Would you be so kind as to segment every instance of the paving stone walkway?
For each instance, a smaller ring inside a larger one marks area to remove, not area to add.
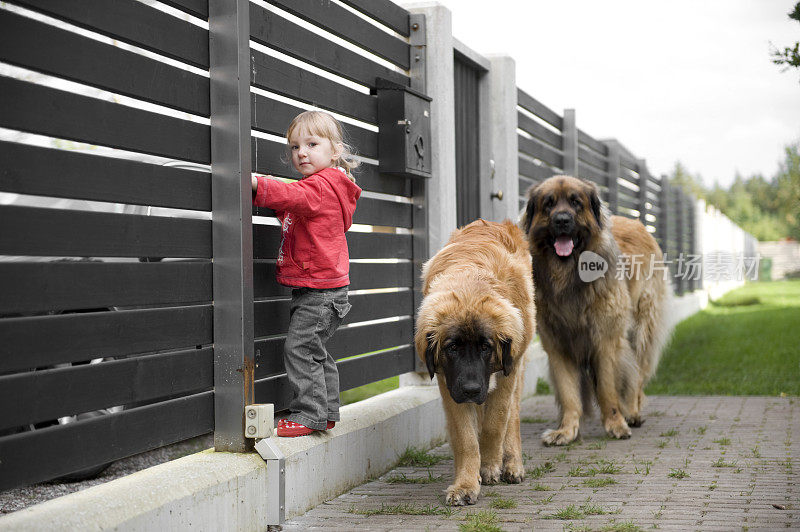
[[[285,523],[284,530],[328,529],[332,530],[630,530],[649,529],[698,530],[800,529],[800,399],[788,397],[651,397],[645,409],[646,424],[634,430],[631,440],[607,440],[596,416],[582,424],[582,438],[568,447],[545,448],[538,439],[544,429],[554,427],[557,411],[552,396],[538,396],[523,402],[522,438],[528,478],[520,485],[483,486],[477,505],[452,509],[443,505],[443,492],[453,479],[453,461],[447,444],[434,449],[431,454],[449,458],[431,467],[400,467]]]

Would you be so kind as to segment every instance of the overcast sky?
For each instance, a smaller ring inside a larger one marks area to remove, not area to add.
[[[759,172],[770,178],[776,173],[785,144],[800,140],[800,69],[783,72],[770,61],[769,41],[782,48],[800,40],[800,24],[787,17],[797,0],[602,0],[537,0],[530,1],[439,0],[452,11],[454,36],[481,54],[506,53],[516,60],[518,86],[559,114],[566,108],[575,108],[579,127],[597,139],[615,137],[639,157],[646,158],[651,174],[669,173],[678,159],[693,173],[701,174],[706,184],[730,184],[738,170],[744,176]]]

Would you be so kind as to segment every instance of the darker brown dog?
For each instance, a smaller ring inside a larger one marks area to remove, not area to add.
[[[447,490],[447,503],[454,505],[475,504],[482,484],[494,484],[501,480],[519,484],[524,478],[520,433],[519,406],[524,381],[524,354],[534,334],[534,317],[531,260],[522,231],[511,222],[495,223],[478,220],[454,232],[448,244],[426,263],[423,269],[423,300],[418,314],[415,337],[418,356],[425,363],[432,379],[436,374],[446,416],[448,433],[455,460],[455,481]]]
[[[640,222],[622,217],[607,215],[593,183],[567,176],[555,176],[530,189],[522,225],[528,236],[533,265],[538,331],[549,360],[551,377],[561,415],[560,426],[543,434],[543,442],[548,445],[564,445],[577,438],[581,416],[590,411],[593,397],[597,400],[605,430],[615,438],[628,438],[631,434],[630,426],[640,426],[644,398],[643,387],[655,370],[667,334],[664,317],[668,293],[664,272],[657,267],[663,256],[657,243]],[[595,274],[604,261],[607,267],[604,275],[589,281],[589,260],[594,261]]]

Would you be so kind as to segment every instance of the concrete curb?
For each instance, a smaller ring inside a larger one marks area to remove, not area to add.
[[[116,480],[42,503],[0,518],[0,530],[115,530],[138,531],[163,530],[264,530],[266,521],[267,476],[265,462],[256,454],[218,453],[209,450],[150,468]],[[437,386],[408,386],[341,408],[342,420],[333,430],[303,438],[275,440],[286,457],[285,503],[287,519],[298,515],[394,467],[399,456],[410,446],[427,449],[446,439],[445,420]],[[529,348],[526,375],[526,396],[534,394],[537,379],[546,373],[546,356],[537,342]]]

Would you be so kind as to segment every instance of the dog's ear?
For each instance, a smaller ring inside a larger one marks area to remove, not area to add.
[[[434,377],[436,368],[435,367],[435,360],[436,344],[434,343],[434,339],[433,334],[427,334],[427,344],[425,360],[426,360],[426,365],[431,379]]]
[[[511,356],[511,339],[506,340],[501,340],[502,362],[502,367],[504,376],[508,376],[513,368],[513,360]]]
[[[588,183],[589,185],[589,189],[587,193],[589,197],[591,209],[598,225],[599,229],[603,229],[604,225],[603,220],[602,204],[599,195],[597,186],[592,183]]]
[[[528,191],[527,195],[528,199],[525,212],[521,221],[521,226],[525,234],[527,235],[531,227],[533,218],[535,214],[536,204],[538,201],[538,186],[533,186]]]

